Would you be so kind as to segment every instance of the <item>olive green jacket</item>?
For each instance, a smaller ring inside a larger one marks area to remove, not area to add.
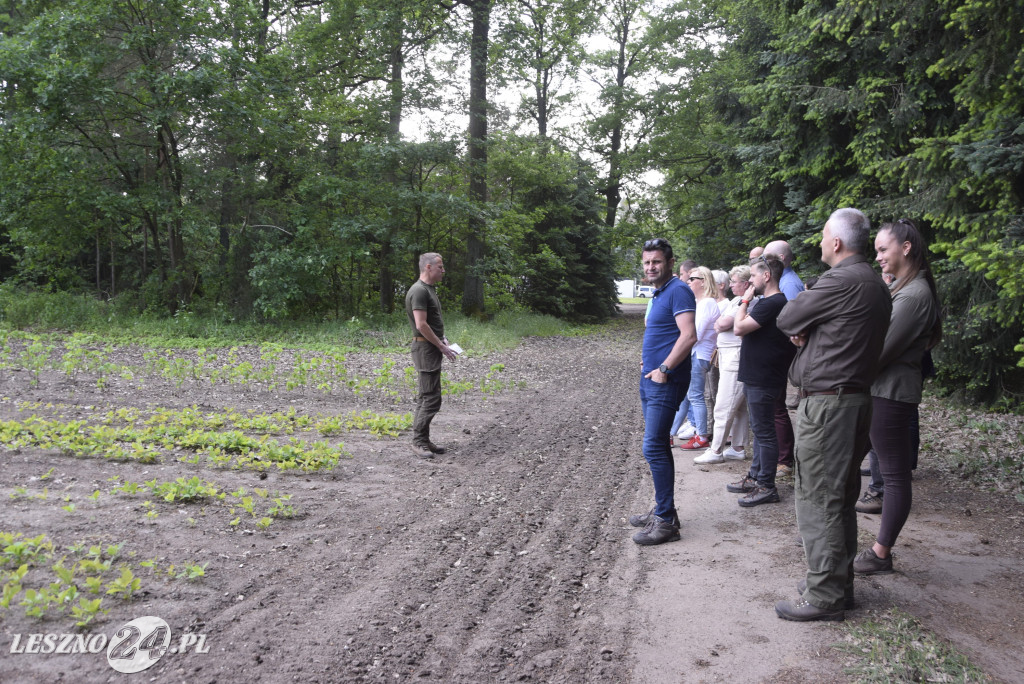
[[[892,300],[893,308],[890,323],[879,362],[880,371],[871,388],[872,396],[908,403],[921,403],[923,381],[921,364],[938,310],[938,305],[922,271],[909,283],[895,294]]]

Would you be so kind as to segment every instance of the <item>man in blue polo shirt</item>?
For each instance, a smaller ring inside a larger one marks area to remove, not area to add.
[[[643,243],[642,262],[646,281],[656,288],[648,311],[642,348],[641,375],[639,392],[645,424],[642,449],[651,471],[655,494],[655,505],[648,513],[630,516],[630,525],[644,528],[632,537],[640,545],[655,545],[680,539],[679,523],[674,504],[674,462],[670,446],[670,428],[677,409],[688,389],[690,373],[690,351],[696,340],[694,320],[696,304],[692,290],[673,275],[674,263],[672,247],[666,240],[658,238]]]

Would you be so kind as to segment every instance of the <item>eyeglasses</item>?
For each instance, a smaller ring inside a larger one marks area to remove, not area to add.
[[[691,276],[687,278],[687,282],[691,282],[695,280],[704,280],[704,278],[703,277],[695,276]]]
[[[669,243],[665,240],[661,238],[657,238],[646,241],[643,246],[643,251],[663,251],[669,248]]]

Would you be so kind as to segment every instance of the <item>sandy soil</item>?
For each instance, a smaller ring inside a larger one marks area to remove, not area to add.
[[[526,387],[489,396],[474,392],[447,398],[432,435],[450,450],[430,462],[411,457],[407,438],[378,440],[357,432],[340,438],[353,456],[328,473],[306,474],[218,470],[182,463],[170,452],[153,466],[73,457],[32,449],[0,451],[0,530],[47,535],[58,545],[122,542],[144,584],[135,600],[105,602],[111,611],[85,630],[110,634],[136,616],[159,615],[177,636],[186,631],[205,634],[210,653],[169,653],[133,680],[164,682],[534,681],[553,682],[845,682],[842,625],[785,623],[774,615],[773,602],[794,595],[804,562],[797,545],[791,487],[781,484],[782,504],[742,510],[723,486],[741,475],[746,464],[697,467],[689,454],[677,453],[677,501],[684,531],[682,541],[648,549],[634,545],[626,518],[649,507],[653,489],[640,450],[642,428],[636,389],[642,307],[635,307],[605,335],[577,339],[534,339],[506,354],[461,359],[448,370],[454,379],[477,379],[495,362]],[[1024,602],[1024,506],[1005,495],[976,492],[960,484],[925,452],[915,483],[915,508],[897,551],[897,574],[858,582],[858,609],[847,613],[855,621],[897,605],[954,642],[997,681],[1024,682],[1024,624],[1019,611]],[[361,409],[411,411],[410,397],[243,387],[176,385],[156,377],[112,382],[101,392],[89,378],[42,372],[39,387],[30,387],[27,371],[0,375],[0,419],[26,419],[17,401],[57,402],[35,413],[89,418],[118,407],[284,410],[332,414]],[[233,528],[225,506],[155,503],[160,516],[147,519],[141,498],[109,493],[112,476],[124,482],[197,475],[214,481],[224,490],[261,487],[290,494],[299,515],[258,531],[249,522]],[[101,654],[11,654],[14,634],[73,631],[71,618],[30,619],[18,608],[0,613],[0,682],[125,682]],[[190,582],[151,576],[137,563],[157,556],[161,563],[208,562],[205,578]],[[60,498],[10,497],[18,486],[36,494],[45,486],[79,504],[67,513]],[[380,366],[380,354],[349,357],[353,374]],[[877,527],[877,516],[861,516],[865,542]],[[84,498],[97,489],[106,492],[93,502]],[[409,359],[397,355],[399,373]]]

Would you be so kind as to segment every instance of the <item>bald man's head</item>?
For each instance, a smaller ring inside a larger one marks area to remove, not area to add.
[[[762,255],[765,251],[763,247],[757,246],[751,250],[749,254],[749,259],[753,260],[754,259]]]
[[[775,255],[780,259],[786,268],[791,267],[794,256],[789,244],[783,240],[779,240],[768,243],[764,250],[764,255]]]

